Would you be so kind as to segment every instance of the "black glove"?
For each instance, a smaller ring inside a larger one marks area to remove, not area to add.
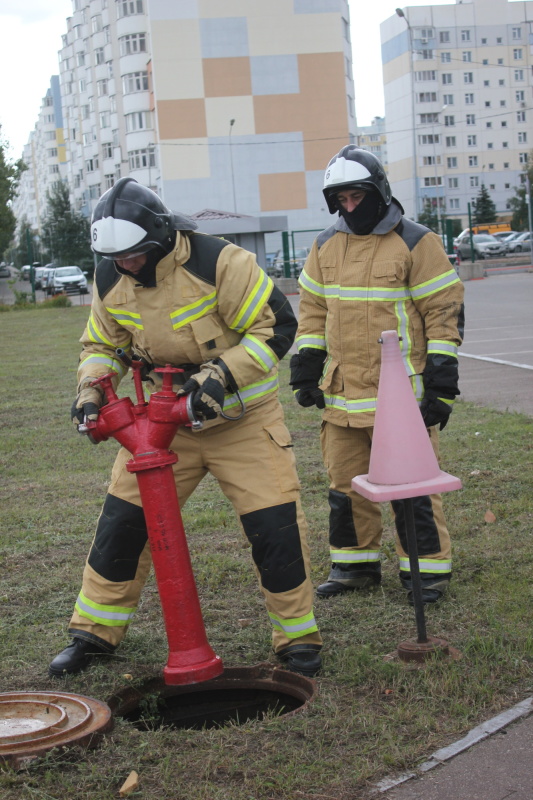
[[[192,402],[192,408],[197,414],[207,420],[215,419],[222,410],[227,379],[227,368],[220,361],[203,364],[199,372],[192,376],[184,383],[179,392],[180,395],[193,393]]]
[[[325,351],[314,348],[304,348],[299,353],[292,356],[290,363],[290,382],[297,401],[302,407],[308,407],[315,405],[320,409],[325,409],[324,393],[319,387],[326,355]]]
[[[98,417],[100,408],[104,402],[104,392],[100,385],[92,387],[89,384],[96,379],[89,376],[82,381],[78,395],[73,404],[71,410],[71,419],[77,427],[81,424],[83,424],[88,420],[95,421]]]
[[[429,428],[435,425],[440,425],[440,430],[444,429],[453,410],[454,398],[460,394],[458,386],[458,359],[444,354],[428,354],[426,366],[422,374],[424,385],[424,395],[420,408],[425,425]]]

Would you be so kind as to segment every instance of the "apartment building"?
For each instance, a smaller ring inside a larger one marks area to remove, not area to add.
[[[507,0],[458,0],[452,5],[409,7],[399,10],[381,25],[389,175],[395,194],[403,203],[408,215],[414,217],[421,211],[427,198],[439,204],[441,213],[467,224],[468,205],[477,196],[482,184],[486,186],[501,218],[510,218],[508,202],[521,178],[533,140],[533,1],[511,2]]]
[[[59,57],[59,74],[66,153],[65,173],[75,208],[89,217],[99,196],[121,176],[131,176],[158,192],[169,207],[193,214],[206,208],[261,217],[287,215],[290,228],[323,228],[330,219],[321,191],[324,169],[334,153],[356,137],[348,0],[226,0],[72,0],[73,14],[67,20]]]
[[[59,77],[54,75],[43,99],[36,124],[23,151],[22,158],[28,167],[21,177],[17,196],[13,204],[13,210],[18,220],[26,219],[34,230],[40,232],[42,218],[46,211],[47,194],[55,182],[66,177],[67,171],[67,157],[64,136]]]
[[[370,126],[359,126],[357,134],[357,145],[362,148],[370,151],[379,159],[388,173],[387,137],[386,132],[386,122],[385,118],[377,116],[371,122]]]

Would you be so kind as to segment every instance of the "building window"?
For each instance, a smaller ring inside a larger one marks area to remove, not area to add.
[[[415,72],[415,81],[436,81],[436,70],[424,70]]]
[[[523,81],[524,79],[524,70],[522,69],[515,69],[514,72],[514,79],[517,81]]]
[[[489,87],[490,85],[490,81],[486,80],[483,83],[484,87]]]
[[[488,166],[489,170],[494,170],[495,166],[494,163],[489,163]]]
[[[456,145],[456,137],[454,136],[447,136],[445,139],[446,147],[455,147]]]
[[[482,62],[483,65],[488,65],[489,63],[488,59],[483,59]]]
[[[523,52],[522,48],[514,48],[513,51],[513,59],[516,60],[522,60],[523,56]]]
[[[107,142],[103,144],[103,158],[105,159],[112,158],[113,156],[113,146],[112,144]]]
[[[141,150],[128,151],[129,166],[131,170],[151,167],[155,167],[155,154],[153,149],[141,149]]]
[[[502,148],[507,149],[509,147],[508,142],[502,142]]]
[[[353,79],[352,64],[351,60],[349,57],[345,57],[345,75],[351,80]]]
[[[524,111],[518,111],[516,112],[517,118],[517,122],[525,122],[526,120],[526,112]]]
[[[439,121],[438,117],[438,113],[425,113],[420,115],[420,124],[429,124],[438,123]]]
[[[107,61],[109,62],[106,62],[108,78],[113,78],[113,62],[111,61]]]
[[[455,125],[455,118],[454,116],[446,115],[444,118],[444,125],[450,127]]]
[[[425,187],[436,186],[441,186],[442,184],[442,179],[441,175],[436,177],[424,178],[424,185]]]
[[[521,38],[521,27],[513,27],[512,30],[512,39],[515,40],[520,40]]]
[[[501,127],[503,128],[507,127],[507,121],[501,121]]]
[[[425,49],[418,51],[422,56],[423,61],[424,60],[433,60],[434,57],[432,49]]]
[[[459,210],[460,206],[459,203],[459,198],[450,198],[449,202],[449,206],[450,210]]]
[[[471,84],[474,82],[473,77],[473,73],[471,72],[466,72],[468,73],[463,73],[463,80],[465,84]]]
[[[149,87],[148,82],[148,71],[143,71],[141,72],[136,72],[127,74],[122,77],[123,91],[124,94],[128,94],[143,91],[147,91]]]
[[[486,128],[492,128],[492,122],[486,122]]]
[[[472,93],[468,93],[464,95],[465,99],[465,104],[474,104],[474,94]]]
[[[497,60],[497,64],[499,65],[503,65],[504,61],[503,63],[503,58],[498,58]]]
[[[491,142],[487,143],[487,149],[493,149],[493,144],[494,143]]]
[[[465,62],[471,62],[472,60],[472,52],[470,51],[463,51],[462,54],[462,61]]]
[[[472,187],[478,187],[479,185],[479,177],[477,176],[470,176],[469,183],[471,188]]]
[[[449,178],[448,179],[448,187],[454,189],[459,187],[459,179],[456,177],[451,177]]]
[[[104,49],[105,48],[101,47],[94,50],[95,62],[96,66],[104,63]]]
[[[508,163],[510,162],[504,162],[503,166],[505,170],[506,169],[509,169],[510,164]],[[509,186],[510,185],[506,184],[506,188],[509,188]]]
[[[440,31],[439,34],[439,39],[440,43],[446,43],[450,42],[450,32],[448,31]]]
[[[130,132],[147,129],[151,128],[151,114],[147,111],[141,111],[125,115],[126,132]]]
[[[465,42],[466,41],[470,41],[470,30],[461,30],[461,41]]]
[[[525,99],[525,94],[524,90],[517,90],[515,93],[515,98],[516,102],[524,103]]]
[[[143,0],[120,0],[117,3],[117,14],[118,18],[124,17],[137,14],[143,14]]]
[[[502,44],[502,37],[497,37],[496,42],[498,44]]]
[[[449,52],[442,52],[441,55],[441,63],[451,63],[451,53]]]
[[[85,169],[87,173],[92,172],[98,169],[98,160],[97,156],[92,158],[85,161]]]
[[[442,73],[441,77],[443,86],[444,85],[451,85],[453,82],[453,78],[451,73]]]
[[[424,102],[436,102],[437,98],[436,92],[422,92],[417,95],[417,101],[421,103]]]
[[[476,156],[470,156],[468,157],[469,167],[474,167],[478,166],[478,157]]]
[[[350,36],[350,26],[348,21],[343,17],[342,18],[342,25],[344,38],[349,42],[351,41]]]
[[[491,106],[491,101],[485,101],[485,106],[486,108],[490,108]]]
[[[476,121],[475,114],[467,114],[466,117],[466,124],[469,125],[475,125],[476,123]]]
[[[105,96],[108,94],[108,83],[107,79],[103,79],[96,82],[97,91],[97,95],[100,97]]]
[[[527,164],[528,162],[528,154],[527,152],[525,153],[519,153],[519,163],[523,164]]]
[[[144,33],[137,34],[133,34],[124,36],[119,38],[120,55],[123,56],[141,52],[146,52],[146,37]]]
[[[436,134],[428,134],[424,135],[419,135],[418,140],[421,145],[435,144],[439,143],[440,137]]]
[[[58,153],[58,152],[57,148],[52,148],[47,152],[48,157],[57,157]]]
[[[78,83],[79,88],[79,92],[81,93],[85,92],[86,88],[86,83],[84,79],[80,79]]]
[[[423,159],[423,166],[430,166],[438,164],[442,163],[441,162],[440,156],[424,156]]]
[[[443,104],[448,106],[454,104],[454,98],[453,94],[444,94],[443,97]]]
[[[114,174],[108,174],[104,176],[104,182],[105,188],[106,190],[111,188],[114,184],[114,180],[115,178]]]
[[[77,53],[76,59],[77,63],[77,66],[84,66],[85,64],[85,54],[82,50],[81,52]]]
[[[477,135],[468,135],[467,138],[467,145],[470,147],[477,146]]]
[[[446,162],[447,160],[447,168],[450,169],[457,168],[457,157],[447,157]]]
[[[48,166],[48,170],[50,174],[58,174],[59,172],[59,165],[55,164]]]
[[[103,112],[101,112],[99,116],[100,120],[100,128],[106,128],[110,127],[110,113],[107,111]]]
[[[100,184],[96,184],[91,186],[90,186],[88,190],[90,199],[97,199],[101,196]]]
[[[91,18],[91,29],[93,34],[100,32],[102,29],[102,19],[100,15],[95,15],[95,16]]]

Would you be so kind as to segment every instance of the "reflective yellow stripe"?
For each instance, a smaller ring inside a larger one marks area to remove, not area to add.
[[[215,291],[197,300],[191,304],[171,313],[170,316],[173,327],[175,330],[180,328],[201,317],[213,309],[217,304],[217,295]]]
[[[141,321],[141,315],[135,312],[132,312],[106,307],[106,309],[110,315],[114,318],[117,323],[125,327],[132,326],[140,330],[145,330]]]
[[[245,348],[245,349],[259,364],[265,372],[269,372],[278,362],[279,360],[271,349],[256,337],[250,334],[246,334],[241,341],[241,343]]]
[[[451,560],[431,559],[418,558],[420,573],[447,573],[451,572],[452,566]],[[400,557],[399,562],[401,571],[410,572],[410,564],[408,558]]]
[[[283,619],[271,612],[268,613],[273,627],[282,631],[290,639],[294,639],[319,630],[312,610],[310,613],[299,618],[287,619]]]
[[[83,617],[87,618],[98,624],[109,626],[123,626],[128,625],[136,612],[136,608],[105,605],[96,603],[87,598],[81,591],[75,605],[76,611]]]
[[[244,403],[256,400],[261,397],[278,390],[279,386],[278,376],[276,375],[246,386],[238,391]],[[230,408],[240,407],[240,402],[236,394],[232,394],[224,399],[223,410],[225,411]]]
[[[120,360],[116,359],[109,355],[101,354],[91,354],[80,361],[80,368],[89,365],[96,365],[100,367],[104,367],[107,371],[114,371],[122,378],[127,373],[128,369]]]
[[[274,285],[272,280],[261,270],[261,275],[233,321],[230,325],[231,328],[239,332],[245,331],[252,325],[271,293]]]
[[[91,312],[87,326],[88,335],[90,340],[95,343],[103,344],[107,345],[111,347],[115,347],[115,345],[105,337],[101,333],[96,325],[93,314]]]

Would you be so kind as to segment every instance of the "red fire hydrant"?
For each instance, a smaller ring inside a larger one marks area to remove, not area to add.
[[[95,381],[92,385],[102,384],[108,403],[100,409],[98,420],[86,424],[87,433],[95,443],[114,438],[133,455],[127,466],[128,471],[136,474],[146,521],[152,556],[169,646],[169,657],[163,672],[165,683],[171,685],[190,684],[209,680],[223,673],[223,663],[208,644],[182,520],[172,467],[179,459],[169,448],[179,425],[199,424],[192,411],[190,395],[178,397],[172,388],[172,374],[182,371],[169,366],[156,370],[163,374],[163,385],[161,390],[151,395],[148,403],[144,399],[140,370],[142,362],[132,362],[137,402],[135,406],[129,397],[118,398],[112,386],[113,371]]]

